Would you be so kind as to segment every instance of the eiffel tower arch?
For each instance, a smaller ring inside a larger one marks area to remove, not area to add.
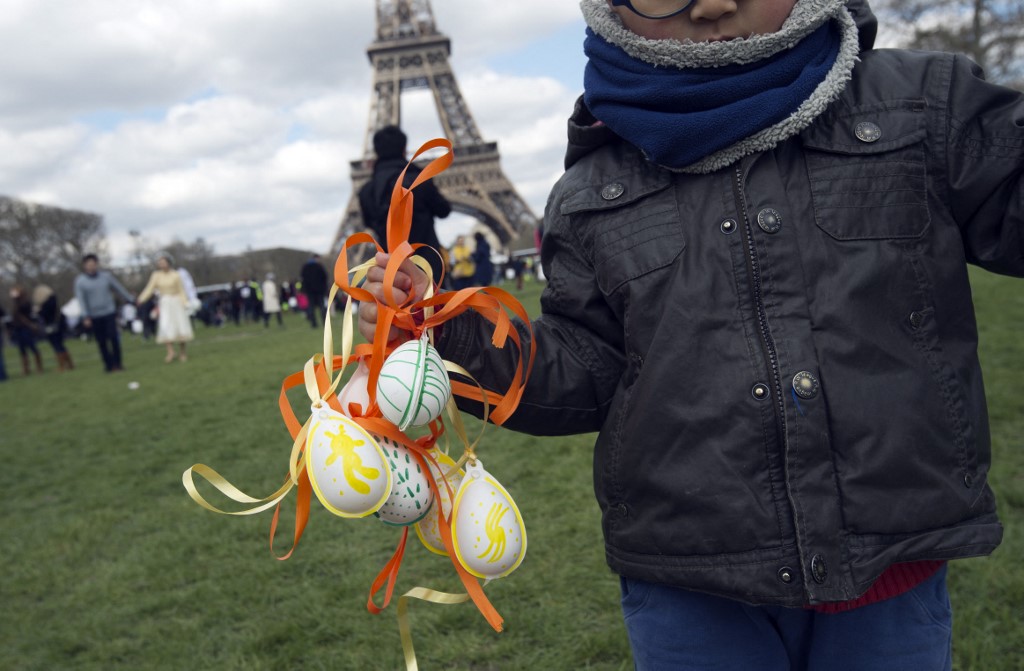
[[[484,140],[462,95],[449,61],[451,40],[437,30],[429,0],[376,0],[377,27],[375,40],[366,50],[373,70],[373,84],[362,159],[351,161],[353,190],[332,246],[335,253],[348,235],[364,230],[357,192],[372,176],[372,134],[386,125],[401,125],[401,93],[410,89],[427,88],[431,90],[444,134],[453,144],[454,162],[448,170],[434,178],[435,183],[452,205],[454,211],[473,217],[486,225],[506,247],[522,235],[531,235],[538,220],[501,168],[497,143]]]

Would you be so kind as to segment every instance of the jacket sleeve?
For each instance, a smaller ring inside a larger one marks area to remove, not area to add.
[[[364,227],[374,233],[383,246],[387,241],[381,237],[381,233],[377,224],[379,216],[376,210],[376,203],[373,202],[372,193],[373,180],[365,183],[358,193],[358,198]]]
[[[137,298],[137,302],[142,303],[149,299],[153,294],[156,289],[157,279],[156,272],[153,272],[147,284]]]
[[[980,67],[962,56],[956,56],[953,62],[946,113],[948,138],[947,162],[950,191],[949,198],[953,214],[960,227],[968,261],[993,272],[1024,277],[1024,93],[986,82]]]
[[[596,431],[601,428],[625,367],[622,327],[598,288],[593,266],[569,225],[569,220],[559,214],[554,191],[546,213],[542,260],[548,283],[541,297],[542,316],[532,322],[533,338],[531,342],[523,324],[516,323],[527,357],[531,347],[536,349],[536,359],[519,407],[504,424],[511,429],[535,435],[563,435]],[[510,344],[500,351],[491,344],[491,325],[477,314],[468,312],[444,326],[439,346],[442,356],[463,366],[488,390],[505,391],[515,371],[517,350]],[[459,407],[479,417],[483,413],[481,404],[459,399]]]
[[[119,294],[120,294],[125,301],[129,302],[133,302],[134,298],[131,294],[113,275],[108,273],[107,277],[111,287]]]
[[[75,279],[74,290],[75,296],[78,301],[82,314],[83,318],[91,318],[91,312],[87,300],[87,293],[84,289],[81,277]]]
[[[440,191],[432,179],[427,181],[417,188],[415,197],[424,199],[428,206],[432,215],[437,218],[446,218],[451,213],[452,209],[450,203]]]

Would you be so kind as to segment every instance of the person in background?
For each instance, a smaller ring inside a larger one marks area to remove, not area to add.
[[[113,296],[115,292],[129,302],[134,302],[134,298],[112,274],[100,269],[98,257],[94,254],[86,254],[82,261],[82,272],[75,280],[74,291],[82,312],[82,322],[84,327],[93,331],[107,373],[122,370],[122,357],[117,319],[117,308]]]
[[[136,307],[138,314],[143,326],[142,333],[144,341],[155,337],[157,332],[158,310],[157,298],[153,296],[146,301],[139,303]]]
[[[34,319],[31,300],[25,289],[19,285],[15,285],[10,292],[12,304],[11,339],[18,347],[22,362],[24,375],[29,375],[31,371],[29,353],[33,354],[38,373],[44,372],[41,356],[36,344],[37,337],[42,331],[37,321]]]
[[[381,246],[387,248],[387,219],[392,193],[399,175],[406,169],[403,185],[408,188],[422,171],[415,165],[406,168],[407,162],[405,157],[407,142],[406,134],[398,126],[390,125],[377,130],[372,138],[376,158],[371,179],[360,189],[358,196],[365,227],[372,231]],[[416,253],[429,263],[432,269],[434,284],[440,284],[443,276],[443,259],[438,255],[442,249],[435,230],[435,218],[447,218],[452,210],[451,205],[438,189],[431,179],[416,187],[409,239],[410,244],[425,244],[437,252],[423,251]]]
[[[186,303],[187,311],[190,317],[194,315],[201,308],[201,303],[194,280],[190,272],[182,266],[178,266],[177,271],[181,277],[182,283],[186,298]]]
[[[473,280],[475,273],[475,266],[472,255],[472,251],[469,246],[465,236],[459,235],[456,239],[452,247],[451,252],[452,266],[451,271],[451,279],[454,289],[457,290],[472,286]]]
[[[121,307],[120,315],[121,329],[133,333],[135,332],[134,322],[138,319],[139,315],[138,307],[133,303],[124,303]]]
[[[143,303],[156,292],[159,296],[158,307],[157,342],[166,346],[165,364],[174,361],[176,355],[174,345],[178,344],[179,352],[176,357],[182,362],[187,361],[186,344],[195,338],[187,310],[187,298],[180,275],[174,268],[173,259],[170,254],[163,252],[158,255],[156,263],[157,269],[152,273],[147,285],[138,297],[138,303]]]
[[[263,321],[263,293],[261,284],[251,277],[246,284],[250,290],[246,308],[247,318],[255,322]]]
[[[473,280],[474,285],[482,287],[490,285],[493,280],[494,268],[491,259],[491,248],[484,234],[478,231],[474,234],[475,246],[472,255],[475,268]]]
[[[277,323],[280,327],[284,326],[281,312],[282,308],[280,296],[276,282],[274,273],[267,273],[262,286],[262,297],[263,319],[265,327],[269,328],[269,322],[271,314],[275,315]]]
[[[244,286],[242,281],[237,281],[232,284],[228,300],[229,316],[236,326],[241,326],[241,319],[244,302],[244,297],[242,293]]]
[[[48,285],[39,285],[34,289],[32,297],[32,304],[46,338],[54,351],[60,371],[73,370],[74,365],[70,355],[64,343],[65,337],[65,321],[59,305],[58,297]]]
[[[326,320],[328,308],[324,308],[328,285],[328,275],[317,254],[312,254],[301,269],[302,290],[305,294],[308,302],[307,315],[311,325],[314,329],[322,326]],[[323,317],[319,323],[316,318],[316,312],[318,307]]]

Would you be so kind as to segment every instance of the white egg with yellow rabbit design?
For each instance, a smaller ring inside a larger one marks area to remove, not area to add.
[[[336,515],[347,518],[360,518],[373,514],[385,503],[392,489],[392,471],[380,446],[372,436],[352,420],[325,405],[314,407],[305,448],[305,464],[314,492],[324,507]]]
[[[511,496],[499,482],[485,470],[481,462],[477,460],[468,464],[454,503],[452,518],[453,544],[458,560],[469,573],[479,578],[492,579],[503,577],[515,570],[523,560],[527,545],[525,526],[521,514]]]

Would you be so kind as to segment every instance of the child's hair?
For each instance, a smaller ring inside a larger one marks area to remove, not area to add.
[[[92,253],[87,253],[89,254],[84,255],[82,259],[82,265],[90,261],[97,261],[98,263],[98,258],[96,254]]]
[[[398,127],[394,125],[389,125],[377,130],[373,137],[373,142],[375,153],[379,159],[403,158],[406,148],[407,138],[403,131]]]

